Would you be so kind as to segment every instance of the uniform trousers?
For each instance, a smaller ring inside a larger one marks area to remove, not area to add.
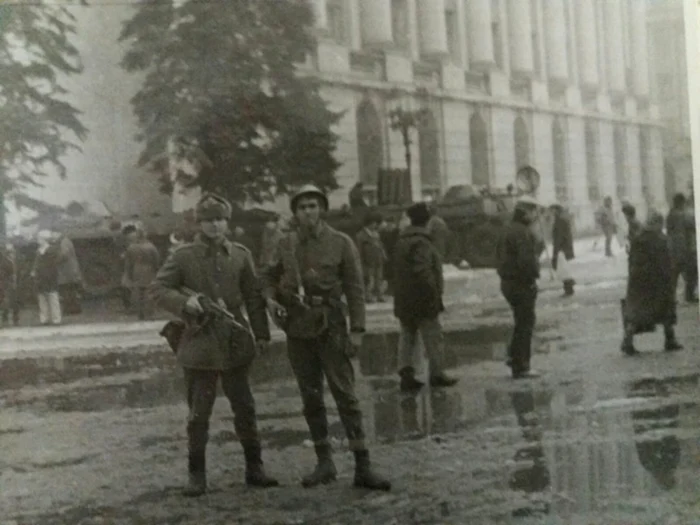
[[[501,290],[512,310],[514,318],[514,329],[508,349],[508,353],[513,373],[521,373],[530,370],[531,344],[536,318],[535,308],[537,296],[537,288],[535,283],[507,280],[501,280]]]
[[[303,405],[303,412],[315,446],[325,446],[329,445],[327,415],[324,399],[324,376],[335,401],[341,421],[345,429],[350,450],[365,450],[365,437],[360,406],[355,393],[355,380],[354,369],[347,350],[349,342],[346,330],[332,326],[318,338],[308,339],[288,337],[287,345],[290,363],[297,380]]]

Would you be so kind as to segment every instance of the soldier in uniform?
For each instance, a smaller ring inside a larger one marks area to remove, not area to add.
[[[313,185],[305,185],[291,198],[291,209],[298,224],[296,230],[290,232],[279,243],[274,263],[264,272],[265,290],[269,310],[275,320],[286,332],[289,358],[299,386],[306,420],[314,443],[318,461],[315,470],[301,481],[304,488],[332,482],[337,478],[328,435],[328,422],[323,397],[323,382],[324,374],[334,399],[356,462],[354,486],[377,490],[390,490],[390,483],[372,470],[365,440],[361,411],[355,392],[354,370],[351,360],[361,345],[365,327],[364,283],[359,254],[351,238],[332,228],[319,215],[328,209],[328,200],[324,193]],[[348,330],[342,295],[347,299],[350,321],[350,335]]]
[[[205,194],[197,204],[195,213],[200,232],[191,243],[184,244],[172,253],[158,272],[149,290],[154,301],[166,310],[183,318],[188,324],[177,350],[178,361],[183,366],[189,412],[187,428],[189,456],[188,460],[189,482],[184,492],[185,496],[199,496],[206,492],[206,473],[205,450],[208,439],[209,421],[216,396],[217,381],[221,378],[223,390],[233,410],[236,433],[243,447],[246,465],[245,483],[252,486],[269,487],[279,485],[276,480],[266,475],[261,458],[261,448],[256,419],[255,405],[248,379],[250,361],[242,364],[237,360],[231,342],[232,333],[219,321],[199,328],[195,322],[205,313],[199,296],[183,293],[182,286],[201,294],[223,306],[241,322],[245,323],[241,309],[245,306],[256,341],[257,351],[264,351],[271,339],[263,295],[250,251],[242,245],[229,242],[226,237],[232,207],[225,199],[213,194]]]
[[[497,271],[501,281],[501,291],[513,311],[514,321],[514,330],[508,349],[508,364],[511,368],[513,379],[536,377],[538,374],[530,369],[531,344],[536,318],[535,306],[538,292],[537,284],[540,274],[537,246],[537,240],[529,227],[537,218],[539,205],[533,198],[525,196],[520,198],[516,204],[512,221],[500,240],[497,250]]]

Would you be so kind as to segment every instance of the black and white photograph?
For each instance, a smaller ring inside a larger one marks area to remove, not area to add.
[[[0,0],[0,525],[700,525],[700,321],[697,244],[700,209],[693,194],[700,181],[700,0]]]

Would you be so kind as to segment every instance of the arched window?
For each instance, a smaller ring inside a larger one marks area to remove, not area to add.
[[[471,154],[472,184],[476,186],[490,186],[488,132],[485,122],[479,114],[475,113],[470,120],[470,148]]]
[[[439,193],[441,176],[440,171],[440,153],[438,131],[436,121],[432,112],[426,112],[420,120],[418,127],[418,134],[420,165],[420,178],[423,192],[427,192],[434,195]]]
[[[379,170],[383,167],[384,153],[382,126],[381,120],[375,107],[369,100],[365,99],[359,105],[356,112],[356,120],[359,169],[360,181],[368,185],[372,186],[377,184]]]
[[[514,123],[514,140],[515,154],[516,170],[530,163],[529,156],[529,134],[527,126],[523,118],[519,116],[516,119]]]
[[[587,123],[585,129],[586,172],[587,176],[588,195],[590,201],[596,203],[601,199],[598,172],[598,146],[597,135],[593,123]]]
[[[568,183],[568,173],[566,159],[566,138],[563,129],[559,120],[555,119],[552,126],[552,142],[554,166],[555,193],[557,202],[564,203],[568,202],[569,198]]]
[[[626,198],[628,189],[626,167],[625,156],[626,144],[624,127],[616,126],[614,130],[614,157],[616,177],[616,192],[618,199]]]
[[[650,177],[650,171],[651,173],[649,150],[650,146],[650,142],[647,131],[641,127],[639,136],[640,165],[641,187],[643,196],[648,206],[652,205],[652,199]]]

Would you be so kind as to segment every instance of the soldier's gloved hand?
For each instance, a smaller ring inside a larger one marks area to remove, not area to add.
[[[263,354],[268,350],[269,346],[269,341],[267,340],[257,340],[256,343],[256,352],[260,354]]]
[[[183,309],[185,313],[191,315],[195,316],[200,315],[204,313],[204,310],[197,296],[190,296],[187,301]]]

